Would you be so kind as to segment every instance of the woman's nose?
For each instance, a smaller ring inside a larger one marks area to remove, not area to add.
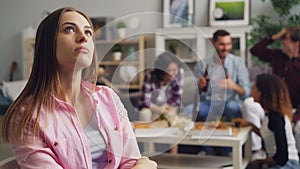
[[[78,34],[77,42],[80,43],[86,43],[88,39],[87,35],[82,31],[81,30]]]

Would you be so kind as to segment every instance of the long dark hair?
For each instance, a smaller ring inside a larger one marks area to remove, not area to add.
[[[40,115],[40,111],[43,106],[49,111],[46,112],[52,112],[54,105],[53,94],[58,95],[64,92],[61,85],[58,69],[58,64],[56,56],[57,38],[60,21],[63,14],[70,11],[74,11],[80,14],[86,18],[93,30],[92,22],[86,15],[76,9],[69,7],[65,7],[56,10],[46,17],[40,24],[37,31],[35,42],[34,60],[33,63],[32,71],[27,84],[24,89],[14,103],[9,108],[5,116],[3,126],[3,137],[4,141],[8,141],[9,137],[12,136],[17,140],[24,141],[24,133],[29,131],[38,134],[38,127]],[[94,50],[93,62],[90,67],[86,68],[84,71],[83,76],[88,76],[90,77],[94,75],[94,85],[96,84],[97,56]],[[22,113],[22,119],[17,118],[18,113]]]
[[[261,92],[260,99],[260,103],[264,109],[270,112],[276,112],[281,113],[282,116],[287,115],[291,120],[292,116],[292,106],[288,90],[285,84],[278,76],[269,74],[262,74],[257,76],[256,81],[256,85],[257,89]]]
[[[166,73],[167,73],[167,69],[170,63],[174,63],[178,65],[178,68],[182,67],[181,66],[180,62],[176,55],[170,52],[165,52],[161,54],[160,54],[155,61],[154,68],[154,69],[151,76],[152,77],[154,81],[158,81],[159,82],[163,81]]]

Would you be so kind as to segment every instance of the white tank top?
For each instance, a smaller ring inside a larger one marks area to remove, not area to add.
[[[93,116],[84,130],[87,137],[91,153],[92,159],[92,163],[93,169],[101,169],[105,167],[108,161],[107,157],[107,153],[106,150],[107,146],[104,139],[103,138],[102,134],[98,128],[97,119],[95,114],[94,112]]]

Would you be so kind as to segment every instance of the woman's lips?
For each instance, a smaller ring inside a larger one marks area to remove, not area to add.
[[[76,52],[83,53],[89,53],[89,49],[85,47],[79,47],[75,49]]]

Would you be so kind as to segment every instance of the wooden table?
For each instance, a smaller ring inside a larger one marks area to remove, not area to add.
[[[251,127],[242,127],[236,135],[230,136],[218,136],[202,137],[197,139],[193,139],[188,135],[184,134],[170,135],[162,135],[154,137],[143,137],[137,136],[138,142],[151,143],[147,145],[153,145],[152,143],[178,144],[189,145],[217,146],[224,147],[232,147],[232,158],[227,157],[211,156],[202,156],[178,154],[174,155],[166,154],[161,154],[150,158],[156,160],[159,168],[185,169],[199,168],[203,167],[207,169],[209,160],[213,168],[219,168],[225,164],[232,164],[234,169],[244,169],[248,164],[251,158]],[[243,145],[245,145],[244,148],[245,153],[243,158]],[[150,150],[146,148],[146,152]],[[180,163],[177,162],[180,161]],[[206,165],[200,165],[205,164]]]

